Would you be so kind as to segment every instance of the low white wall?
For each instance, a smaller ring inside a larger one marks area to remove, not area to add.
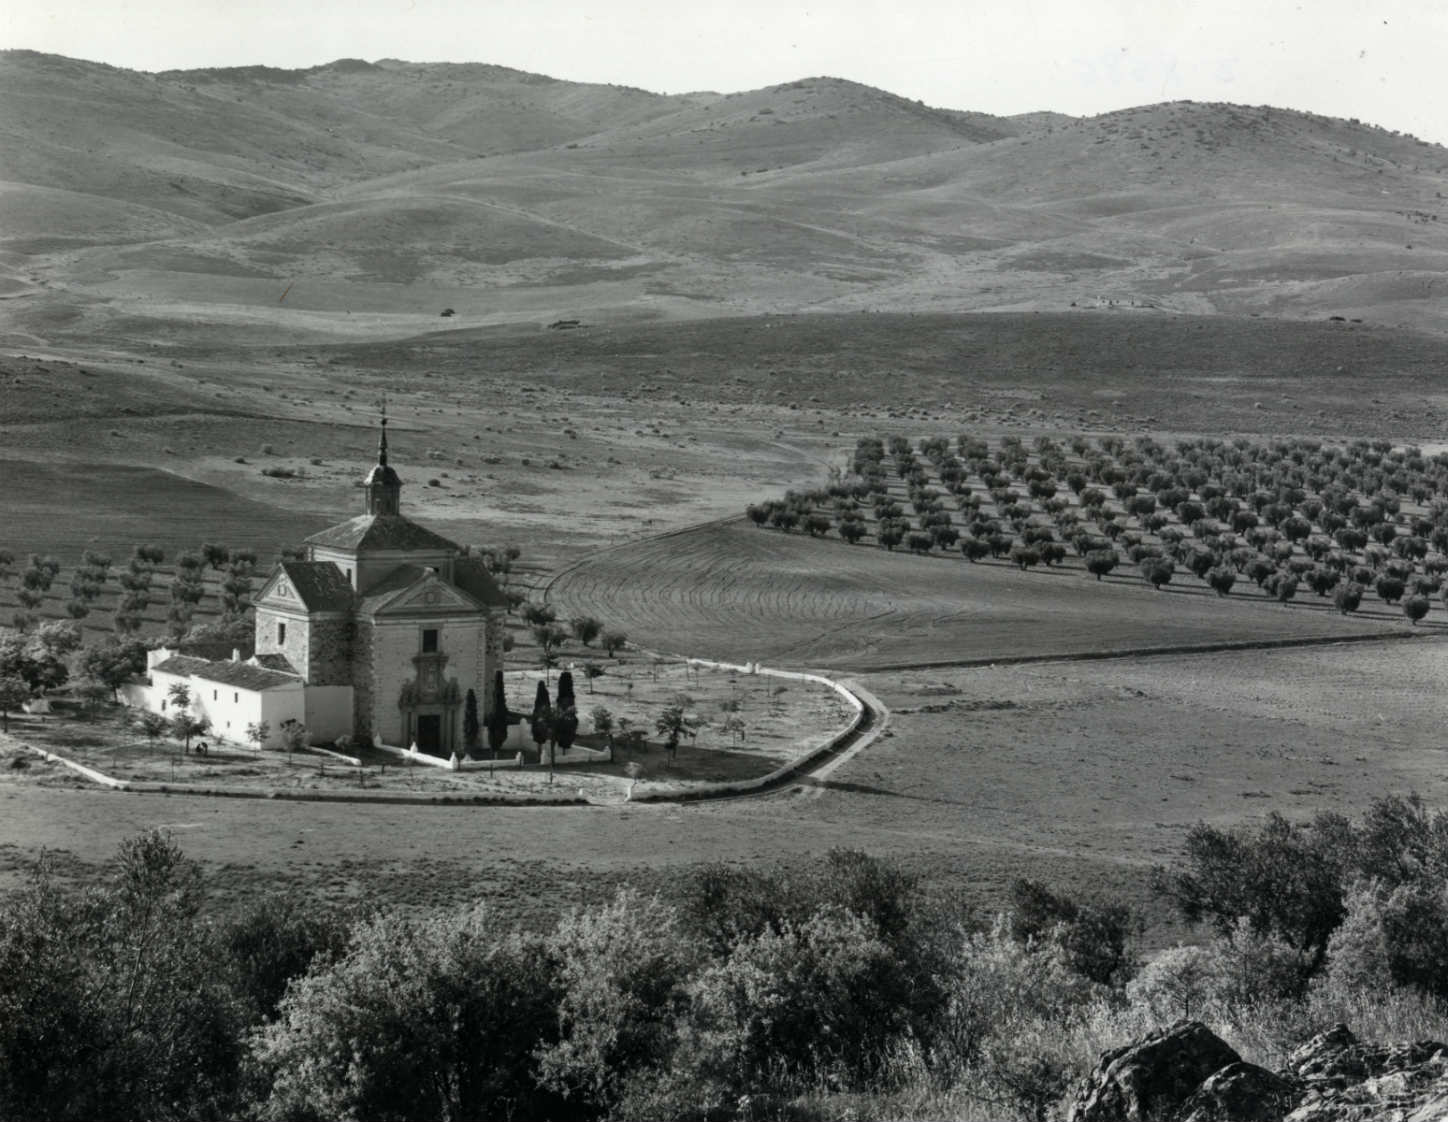
[[[305,691],[305,724],[312,742],[329,743],[344,735],[350,735],[353,730],[353,688],[349,686],[306,686]]]
[[[21,745],[22,748],[27,748],[31,751],[52,762],[59,764],[98,784],[118,790],[130,790],[129,781],[119,780],[96,770],[61,756],[31,745]]]
[[[613,755],[609,748],[593,749],[576,743],[565,751],[560,748],[555,751],[553,763],[557,766],[587,764],[612,761]],[[543,755],[540,762],[547,763],[548,746],[544,745]]]
[[[305,691],[300,686],[280,691],[268,691],[259,695],[262,699],[261,711],[262,717],[269,725],[269,736],[262,746],[270,748],[285,748],[281,726],[290,719],[305,725],[306,709]]]
[[[379,741],[374,743],[374,747],[404,760],[449,770],[455,770],[450,759],[431,755],[423,752],[415,752],[383,743]]]
[[[309,745],[305,751],[334,759],[354,767],[362,767],[361,759],[327,748],[316,745]]]

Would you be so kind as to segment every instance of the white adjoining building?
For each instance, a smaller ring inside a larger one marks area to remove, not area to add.
[[[474,690],[481,724],[486,725],[494,671],[502,668],[502,624],[506,601],[482,559],[400,514],[401,479],[388,463],[386,422],[383,418],[377,463],[364,480],[365,512],[305,540],[306,560],[279,562],[255,596],[255,655],[249,659],[211,660],[185,656],[163,648],[148,658],[148,683],[125,690],[127,702],[167,713],[170,685],[187,683],[194,713],[210,718],[213,736],[244,743],[248,724],[266,722],[270,727],[269,747],[279,745],[282,722],[300,720],[313,743],[328,743],[345,734],[357,741],[409,746],[444,757],[463,750],[462,713],[467,690]]]

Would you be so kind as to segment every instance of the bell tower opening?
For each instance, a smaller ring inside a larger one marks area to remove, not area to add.
[[[370,471],[364,481],[366,512],[371,515],[400,515],[400,478],[388,462],[387,421],[384,408],[381,424],[377,463]]]

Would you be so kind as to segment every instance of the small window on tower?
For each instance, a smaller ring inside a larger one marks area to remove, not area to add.
[[[277,626],[277,641],[279,645],[285,644],[286,638],[286,624],[280,621]]]
[[[439,633],[437,629],[424,629],[422,633],[422,649],[423,653],[435,653],[438,649],[438,637]]]

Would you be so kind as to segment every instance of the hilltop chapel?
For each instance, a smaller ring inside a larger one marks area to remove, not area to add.
[[[242,742],[250,724],[268,724],[267,746],[279,744],[282,725],[294,720],[305,726],[311,743],[329,743],[345,735],[360,743],[379,742],[445,756],[464,754],[462,719],[466,691],[475,690],[480,720],[486,724],[494,670],[502,668],[503,616],[507,602],[481,558],[401,514],[401,479],[388,461],[386,418],[382,418],[377,461],[363,481],[365,512],[305,539],[305,560],[279,561],[255,597],[255,653],[250,659],[208,660],[163,650],[151,652],[148,686],[134,700],[165,713],[171,684],[187,682],[194,712],[209,717],[213,736]]]

